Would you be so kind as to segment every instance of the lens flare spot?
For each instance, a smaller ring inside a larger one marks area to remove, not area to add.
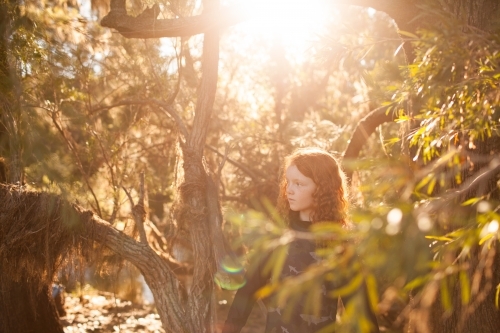
[[[492,220],[488,225],[487,229],[488,233],[496,233],[498,231],[499,227],[499,222],[496,220]]]
[[[243,267],[237,260],[227,256],[222,260],[220,264],[220,268],[225,272],[232,274],[237,274],[243,272]]]
[[[373,228],[378,230],[379,229],[383,226],[383,220],[379,218],[375,218],[371,221],[371,225]]]
[[[227,290],[237,290],[244,286],[246,284],[246,280],[243,274],[230,274],[226,272],[222,271],[217,271],[214,277],[214,282],[221,288]]]
[[[485,201],[480,201],[477,206],[477,211],[480,213],[486,213],[490,211],[491,210],[491,206],[489,202]]]
[[[422,214],[424,215],[419,216],[418,219],[417,224],[419,229],[424,232],[429,231],[433,226],[433,222],[428,215]]]
[[[395,235],[400,231],[399,224],[388,224],[385,229],[386,233],[391,236]]]
[[[402,211],[398,208],[394,208],[388,213],[387,217],[387,221],[389,225],[399,225],[401,222],[403,215]]]

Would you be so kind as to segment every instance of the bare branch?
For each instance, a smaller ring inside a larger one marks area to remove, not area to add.
[[[131,195],[127,189],[122,185],[122,188],[126,194],[131,204],[132,209],[135,204]]]
[[[145,192],[145,177],[144,172],[140,172],[140,186],[139,199],[137,205],[134,205],[132,212],[134,219],[138,229],[141,243],[148,244],[147,238],[144,226],[144,223],[146,219],[146,215],[147,215],[144,202]]]
[[[120,204],[119,203],[119,198],[118,191],[116,188],[116,183],[114,171],[103,145],[102,141],[100,137],[96,132],[92,131],[93,136],[97,139],[97,143],[98,142],[106,164],[108,167],[110,173],[111,181],[111,182],[113,186],[113,208],[112,213],[109,219],[109,223],[113,224],[116,217],[117,216]],[[118,168],[118,166],[114,167]]]
[[[187,128],[179,114],[174,110],[173,105],[173,99],[175,99],[176,93],[174,93],[169,99],[169,101],[165,102],[160,100],[154,99],[130,100],[124,100],[108,106],[104,106],[97,108],[92,109],[90,112],[91,114],[102,111],[108,110],[116,107],[130,105],[146,105],[153,104],[158,106],[168,114],[175,122],[182,136],[186,138],[188,136],[188,132]]]
[[[155,19],[160,12],[157,3],[152,7],[145,10],[139,15],[135,17],[128,15],[125,8],[125,0],[113,0],[111,3],[110,13],[101,20],[101,26],[115,29],[126,38],[153,38],[190,36],[202,33],[215,28],[224,28],[235,24],[242,21],[248,16],[246,12],[242,10],[240,6],[226,6],[219,9],[205,12],[199,15],[184,18],[166,19]]]
[[[223,168],[228,158],[229,148],[229,147],[230,146],[226,145],[223,159],[220,163],[216,174],[216,180],[215,185],[217,193],[218,195],[219,191],[219,187],[221,182],[221,176]]]
[[[177,54],[177,49],[175,46],[174,48],[176,55],[178,70],[178,76],[175,89],[173,93],[169,97],[166,102],[167,105],[171,105],[174,101],[178,94],[180,90],[180,87],[183,74],[182,67],[183,46],[183,42],[181,38],[181,45],[180,54]]]
[[[393,104],[380,107],[370,112],[369,114],[359,121],[349,141],[346,149],[343,154],[343,161],[345,165],[347,177],[350,179],[353,171],[345,162],[353,161],[357,158],[364,144],[377,127],[383,124],[394,120],[394,113],[386,111]]]
[[[59,123],[57,119],[58,115],[57,111],[52,111],[52,115],[51,119],[52,119],[54,125],[61,135],[65,141],[69,149],[72,153],[77,163],[76,163],[85,181],[87,186],[93,197],[96,205],[96,209],[100,217],[102,217],[102,212],[96,195],[90,183],[89,176],[84,169],[83,164],[78,153],[77,148],[77,144],[72,137],[70,133],[61,126],[63,125]]]
[[[226,155],[218,151],[215,147],[208,145],[205,146],[205,147],[220,156],[226,159],[226,161],[235,166],[241,170],[249,176],[252,180],[257,181],[261,180],[265,178],[265,176],[260,174],[257,174],[245,165],[228,157],[224,157]]]

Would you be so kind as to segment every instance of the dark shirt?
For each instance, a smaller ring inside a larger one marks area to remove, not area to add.
[[[299,301],[294,302],[291,311],[291,315],[284,317],[285,310],[273,304],[272,299],[268,305],[268,312],[265,333],[313,333],[335,322],[336,318],[338,299],[327,296],[327,291],[334,289],[333,283],[329,285],[325,282],[321,287],[320,298],[321,305],[319,315],[313,315],[306,305],[307,294],[300,295]],[[270,274],[264,274],[263,270],[266,260],[257,268],[252,270],[253,274],[247,274],[247,283],[237,291],[227,317],[226,323],[223,329],[222,333],[238,333],[245,324],[255,303],[255,293],[269,282]],[[316,255],[314,242],[302,239],[297,239],[290,243],[287,257],[283,266],[280,278],[282,279],[295,276],[306,270],[308,266],[320,260]],[[291,219],[290,224],[291,228],[298,231],[307,231],[311,223],[297,219]],[[366,291],[363,284],[363,291],[366,302],[369,319],[377,328],[372,331],[374,333],[379,332],[376,319],[367,302]],[[348,302],[350,297],[346,297],[343,302]]]

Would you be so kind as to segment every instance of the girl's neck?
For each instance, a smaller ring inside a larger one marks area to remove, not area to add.
[[[310,217],[311,213],[310,211],[301,211],[300,210],[299,215],[300,220],[305,221],[311,221]]]

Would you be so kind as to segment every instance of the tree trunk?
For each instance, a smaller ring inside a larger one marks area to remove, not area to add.
[[[449,8],[450,12],[454,14],[458,18],[462,20],[469,25],[484,30],[489,30],[493,20],[499,17],[500,3],[496,0],[446,0],[444,1]]]
[[[9,41],[14,23],[19,17],[15,12],[17,5],[16,1],[0,2],[0,120],[3,128],[0,128],[0,155],[4,155],[8,157],[9,171],[9,181],[12,183],[22,183],[23,179],[22,159],[22,144],[20,132],[21,121],[20,92],[20,84],[14,63],[15,60],[9,51],[10,45]]]
[[[180,187],[180,200],[179,204],[181,211],[179,222],[187,225],[194,256],[194,264],[193,283],[189,294],[188,305],[189,316],[191,320],[191,332],[213,332],[215,317],[213,283],[216,270],[216,260],[214,250],[214,241],[212,237],[217,226],[210,226],[211,221],[217,223],[217,218],[212,218],[219,213],[210,210],[207,186],[207,174],[203,160],[203,154],[215,97],[218,75],[219,49],[219,36],[218,29],[214,29],[205,33],[203,51],[202,78],[198,93],[197,102],[193,124],[193,129],[186,143],[182,145],[184,181]],[[218,7],[218,1],[205,1],[205,6],[209,8]],[[219,225],[218,233],[222,232]]]
[[[58,316],[54,301],[51,294],[51,288],[47,285],[43,286],[42,290],[37,290],[37,283],[30,283],[30,276],[23,276],[18,282],[3,274],[0,277],[0,287],[2,291],[0,294],[0,333],[60,333],[64,332]],[[4,270],[0,265],[0,272]]]
[[[20,129],[21,123],[20,88],[13,57],[10,53],[10,47],[9,42],[15,20],[19,19],[16,1],[2,2],[0,4],[0,135],[0,155],[7,157],[8,165],[6,169],[2,159],[0,166],[0,182],[6,182],[22,184],[23,180],[22,151],[22,145]],[[5,274],[8,269],[5,262],[0,262],[0,332],[5,333],[15,332],[24,333],[46,332],[51,333],[63,332],[51,293],[50,285],[46,284],[41,287],[38,283],[31,283],[29,275],[23,275],[15,280]]]

